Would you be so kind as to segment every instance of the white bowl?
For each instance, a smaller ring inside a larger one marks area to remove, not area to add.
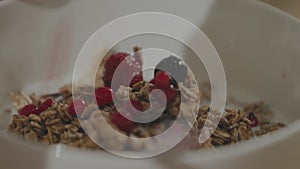
[[[100,27],[116,18],[133,13],[151,11],[170,13],[184,18],[192,22],[205,32],[215,46],[223,62],[227,78],[229,93],[242,101],[256,101],[260,99],[265,101],[276,110],[276,119],[288,123],[288,127],[274,134],[255,139],[236,145],[219,148],[215,151],[206,150],[181,154],[177,159],[168,159],[170,153],[160,157],[138,160],[127,159],[114,156],[107,153],[73,150],[60,145],[48,147],[21,142],[5,136],[3,131],[0,135],[0,168],[18,168],[26,166],[26,168],[97,168],[101,167],[108,168],[163,168],[236,168],[299,168],[300,162],[297,158],[300,154],[300,146],[296,143],[300,142],[300,125],[298,109],[298,103],[300,99],[300,80],[297,75],[300,71],[300,22],[295,18],[283,12],[256,0],[226,0],[176,1],[170,0],[136,1],[132,0],[122,1],[98,1],[94,0],[88,1],[35,1],[30,4],[28,0],[20,1],[8,0],[0,3],[0,77],[1,85],[0,92],[0,109],[9,107],[8,92],[22,90],[44,92],[51,91],[71,81],[73,66],[80,50],[86,40]],[[137,38],[119,46],[120,49],[127,48],[138,43],[146,48],[154,44]],[[176,51],[182,54],[186,52],[182,48],[174,49],[173,44],[167,44],[162,42],[155,44],[159,47]],[[4,128],[8,125],[10,118],[9,114],[0,113],[0,127]],[[196,63],[191,65],[197,76],[203,76]]]

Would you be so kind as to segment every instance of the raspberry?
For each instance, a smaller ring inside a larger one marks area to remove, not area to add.
[[[165,94],[167,99],[167,103],[169,103],[173,102],[176,97],[177,91],[175,88],[168,88],[163,90]]]
[[[164,93],[166,97],[167,101],[167,105],[168,104],[174,101],[176,97],[177,93],[177,90],[174,88],[164,88],[166,89],[161,89]],[[160,103],[162,102],[162,97],[159,95],[156,94],[152,95],[151,99],[153,99]]]
[[[149,82],[152,83],[154,86],[155,82],[155,79],[153,79]]]
[[[169,88],[170,86],[170,82],[171,78],[169,74],[168,73],[164,71],[161,71],[157,73],[154,79],[154,84],[157,88],[162,89]]]
[[[135,123],[134,122],[129,120],[122,115],[122,114],[118,112],[114,112],[116,113],[112,116],[111,121],[111,122],[117,126],[120,130],[125,132],[128,133],[133,129]]]
[[[144,108],[141,102],[137,101],[138,100],[131,99],[130,101],[133,107],[138,110],[141,111],[145,110],[144,109]]]
[[[112,54],[107,60],[105,63],[104,68],[109,71],[113,71],[112,70],[114,71],[117,67],[125,58],[129,56],[129,54],[128,53],[124,53],[120,52],[118,53]]]
[[[139,74],[134,76],[130,84],[130,88],[131,87],[135,84],[139,82],[143,81],[143,77],[142,72]]]
[[[49,98],[45,100],[39,107],[40,112],[42,112],[46,110],[52,106],[55,102],[53,99]]]
[[[131,100],[128,100],[124,102],[120,103],[122,104],[121,108],[122,106],[121,110],[127,113],[128,113],[129,116],[133,117],[137,115],[141,112],[144,111],[144,107],[141,102],[138,101],[133,99],[129,99]],[[131,108],[133,107],[136,109]],[[132,107],[130,106],[131,104],[132,106]]]
[[[127,105],[129,105],[130,104],[135,108],[136,110],[130,108],[129,106],[126,107],[126,109],[130,114],[130,115],[134,116],[140,112],[144,111],[144,108],[142,104],[140,104],[142,103],[136,100],[132,99],[131,98],[130,103],[128,102]],[[135,111],[137,110],[138,110],[139,111]]]
[[[251,125],[250,123],[250,127],[255,127],[259,125],[259,122],[257,118],[254,114],[255,113],[249,113],[248,118],[252,123]]]
[[[125,85],[129,85],[124,83],[125,82],[129,79],[133,79],[131,85],[135,84],[135,83],[143,80],[143,77],[141,72],[142,70],[142,66],[140,62],[134,58],[129,56],[129,54],[125,53],[117,53],[110,56],[105,63],[104,66],[105,69],[103,79],[104,82],[107,87],[111,87],[111,84],[113,76],[115,72],[115,71],[120,64],[120,63],[124,61],[125,66],[120,67],[122,73],[124,71],[124,75],[120,77],[116,80],[116,86]],[[118,89],[114,89],[112,90],[116,90]]]
[[[37,106],[33,104],[30,104],[23,107],[23,108],[19,110],[19,114],[21,115],[28,116],[31,114],[39,114],[39,112],[40,112],[38,107]]]
[[[99,107],[103,107],[109,105],[113,103],[113,94],[114,94],[112,90],[110,88],[104,87],[100,87],[95,91],[96,99],[97,103]]]
[[[112,55],[107,59],[107,60],[104,65],[105,71],[104,69],[104,73],[103,80],[106,86],[110,87],[111,85],[112,78],[115,71],[117,67],[125,58],[129,56],[129,54],[125,53],[116,53]]]
[[[86,107],[86,105],[85,101],[80,98],[78,98],[74,100],[69,107],[69,111],[71,115],[76,116],[76,114],[80,114],[78,115],[82,114]],[[76,106],[76,111],[75,109]]]

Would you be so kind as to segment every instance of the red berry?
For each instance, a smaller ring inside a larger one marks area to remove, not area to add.
[[[168,88],[163,90],[165,94],[167,99],[167,103],[171,103],[175,99],[177,94],[177,90],[174,88]]]
[[[134,122],[129,120],[123,116],[123,115],[118,112],[117,112],[112,116],[111,121],[111,122],[117,126],[120,130],[128,133],[133,129],[135,123]]]
[[[170,86],[170,82],[171,78],[169,74],[168,73],[164,71],[162,71],[158,72],[155,76],[154,81],[154,85],[158,88],[162,89],[169,88]]]
[[[127,113],[125,114],[131,117],[135,117],[141,113],[139,112],[143,112],[144,111],[144,107],[142,103],[136,100],[132,99],[126,101],[124,102],[119,103],[121,104],[120,107],[122,112]]]
[[[126,110],[133,116],[136,114],[140,113],[140,112],[144,111],[144,108],[142,104],[140,104],[142,103],[136,100],[132,99],[131,98],[130,103],[126,103],[128,104],[132,103],[131,104],[136,110],[132,109],[131,110],[128,106]]]
[[[52,106],[55,102],[53,99],[49,98],[45,100],[39,107],[40,112],[42,112],[46,110]]]
[[[167,100],[167,103],[171,103],[175,99],[177,94],[177,90],[174,88],[167,88],[165,89],[161,89],[164,93],[165,96]],[[163,96],[157,94],[153,94],[152,96],[152,100],[153,99],[158,102],[160,103],[162,102]]]
[[[131,84],[132,85],[137,82],[143,80],[143,77],[141,71],[142,71],[142,67],[141,63],[134,58],[130,56],[126,53],[118,53],[111,55],[107,60],[104,65],[105,70],[104,71],[103,80],[106,86],[111,87],[111,84],[113,76],[115,72],[115,71],[122,61],[122,67],[119,68],[121,73],[125,73],[119,77],[117,78],[115,82],[116,82],[115,87],[117,87],[121,85],[129,85],[125,83],[130,79],[134,79]],[[112,90],[116,90],[118,89],[114,89]],[[139,75],[136,77],[134,76]]]
[[[129,115],[129,116],[134,117],[140,113],[140,112],[144,111],[144,108],[141,102],[138,101],[133,99],[130,99],[130,100],[123,102],[122,105],[123,105],[122,110],[123,111],[127,112]],[[131,104],[132,106],[132,107],[130,106]],[[136,109],[133,109],[134,108]]]
[[[19,114],[21,115],[28,116],[31,114],[39,114],[39,109],[36,105],[30,104],[23,107],[23,108],[19,110]]]
[[[164,94],[161,95],[157,93],[151,93],[151,97],[148,99],[153,100],[157,102],[162,104],[163,100],[164,97],[162,95]],[[155,89],[154,87],[153,89]]]
[[[138,110],[141,111],[145,110],[144,109],[144,108],[141,102],[137,101],[138,100],[131,99],[130,101],[133,107]]]
[[[78,99],[75,99],[69,107],[69,110],[70,114],[75,116],[77,114],[82,114],[86,107],[86,105],[85,101],[80,98],[76,98]]]
[[[115,71],[118,66],[125,58],[129,56],[129,54],[125,53],[116,53],[109,56],[109,57],[106,61],[104,65],[104,69],[105,67],[104,73],[103,80],[106,86],[110,87],[111,85],[112,78]]]
[[[155,80],[153,79],[149,82],[152,83],[154,85],[155,84]]]
[[[130,88],[131,87],[135,84],[141,81],[143,81],[143,77],[142,72],[139,74],[134,76],[130,84]]]
[[[257,118],[254,114],[255,113],[249,113],[248,118],[252,123],[251,125],[250,123],[250,127],[255,127],[259,125],[259,122]]]
[[[96,99],[97,103],[99,107],[103,107],[113,103],[113,92],[110,88],[104,87],[100,87],[95,91]]]
[[[109,71],[113,71],[112,70],[114,71],[119,64],[127,57],[130,55],[128,53],[124,53],[120,52],[118,53],[112,54],[106,61],[104,65],[104,68]]]

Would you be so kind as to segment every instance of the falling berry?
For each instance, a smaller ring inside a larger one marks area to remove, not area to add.
[[[28,116],[31,114],[39,114],[39,112],[40,112],[38,107],[37,106],[33,104],[30,104],[23,107],[23,108],[19,110],[19,114],[21,115]]]
[[[153,82],[154,82],[155,87],[160,88],[158,89],[163,89],[171,87],[170,86],[170,82],[171,78],[169,74],[170,73],[168,73],[164,71],[161,71],[156,74]]]
[[[133,129],[135,123],[134,122],[129,120],[122,115],[121,113],[117,112],[112,116],[111,121],[111,122],[117,126],[120,130],[125,132],[128,133]]]
[[[78,114],[80,114],[78,115],[82,114],[86,107],[86,105],[85,101],[80,98],[78,98],[74,100],[69,107],[69,110],[70,114],[74,115],[75,117],[77,113]]]
[[[100,87],[95,91],[96,99],[97,103],[99,107],[104,107],[112,104],[113,102],[113,92],[110,88],[104,87]]]
[[[39,107],[40,112],[42,112],[46,110],[52,106],[55,102],[52,98],[49,98],[47,99],[42,103],[41,104]]]
[[[252,113],[249,113],[248,118],[252,123],[251,125],[250,123],[250,127],[255,127],[259,125],[259,122],[257,118],[254,114],[255,113],[250,112]]]

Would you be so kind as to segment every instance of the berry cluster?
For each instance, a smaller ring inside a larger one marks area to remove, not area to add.
[[[153,90],[154,89],[159,89],[163,91],[167,99],[167,103],[171,103],[175,98],[177,94],[177,89],[172,85],[171,84],[171,77],[169,73],[164,71],[159,71],[155,76],[153,80],[151,80],[151,82],[154,86]],[[158,97],[160,96],[154,96],[155,99],[159,101],[161,98]]]
[[[96,102],[100,109],[113,106],[114,91],[118,89],[111,88],[111,84],[113,76],[116,70],[121,63],[124,64],[121,72],[126,72],[120,78],[116,79],[117,86],[127,85],[123,83],[128,79],[132,79],[132,80],[129,86],[131,87],[135,84],[139,82],[143,81],[142,66],[142,61],[140,57],[135,56],[131,56],[127,53],[115,53],[108,58],[104,65],[103,80],[106,87],[100,87],[95,90]],[[155,70],[155,78],[149,83],[152,83],[154,87],[151,89],[159,89],[163,91],[167,99],[167,104],[173,102],[178,92],[177,84],[173,77],[182,81],[184,80],[187,73],[187,69],[183,62],[175,57],[171,56],[160,62]],[[44,111],[48,109],[56,103],[56,101],[48,97],[43,103],[38,106],[31,104],[27,105],[18,111],[20,115],[30,116],[30,114],[39,114]],[[132,130],[135,124],[134,122],[129,120],[122,115],[122,113],[115,111],[111,118],[111,122],[117,126],[121,130],[128,133]],[[144,111],[144,107],[140,101],[132,99],[128,101],[123,103],[123,112],[132,116],[136,116],[139,111]],[[76,98],[69,106],[69,112],[74,116],[82,114],[87,106],[86,102],[81,98]],[[153,97],[159,102],[160,99],[158,95]],[[132,109],[130,104],[136,109]]]
[[[37,106],[33,104],[29,104],[20,109],[18,112],[20,115],[29,116],[30,114],[34,114],[38,115],[42,112],[48,109],[57,102],[51,98],[47,98],[45,101],[38,106]]]

